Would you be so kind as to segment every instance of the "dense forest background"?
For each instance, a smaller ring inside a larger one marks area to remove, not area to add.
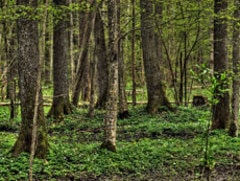
[[[43,1],[19,0],[0,0],[0,91],[1,101],[0,106],[1,149],[3,153],[0,163],[3,167],[0,179],[5,180],[43,180],[47,178],[65,180],[122,180],[178,180],[177,175],[181,175],[179,180],[210,179],[239,180],[239,163],[240,156],[238,132],[239,128],[239,94],[240,30],[240,1],[214,0],[197,1],[193,0],[144,0],[106,0],[47,0]],[[18,167],[10,163],[14,162],[19,163]],[[79,161],[78,154],[83,154]],[[189,146],[197,149],[189,150]],[[16,171],[20,177],[14,176]],[[100,161],[94,165],[94,160]],[[226,175],[220,173],[224,170]],[[105,169],[99,169],[103,165]],[[129,154],[129,158],[124,157]]]

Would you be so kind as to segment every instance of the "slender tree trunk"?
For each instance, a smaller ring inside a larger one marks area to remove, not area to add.
[[[121,41],[119,41],[118,49],[119,55],[118,71],[119,81],[119,111],[118,116],[120,119],[124,119],[129,118],[130,115],[128,109],[127,99],[125,87],[126,83],[125,82],[125,69],[123,57],[123,48],[121,48]]]
[[[108,74],[107,55],[107,51],[105,41],[105,35],[103,21],[100,15],[100,10],[98,9],[96,13],[95,25],[94,30],[94,36],[96,48],[97,68],[97,74],[98,94],[98,99],[96,105],[97,108],[105,108],[106,104],[107,96],[108,78]]]
[[[63,115],[66,114],[70,114],[72,111],[70,102],[69,97],[69,88],[68,71],[67,50],[68,50],[67,45],[68,45],[67,40],[67,24],[65,20],[61,20],[57,22],[58,23],[54,26],[53,43],[53,80],[54,84],[53,91],[53,101],[52,106],[48,114],[48,116],[53,116],[56,120],[60,121],[63,119]],[[59,6],[62,5],[67,5],[67,4],[66,0],[54,0],[55,5]]]
[[[46,38],[45,42],[46,40],[45,49],[45,59],[44,64],[45,62],[44,69],[44,84],[47,85],[51,84],[52,82],[51,74],[51,70],[52,66],[51,67],[52,61],[52,43],[53,41],[52,32],[48,32],[47,30],[46,34]]]
[[[44,15],[44,16],[41,23],[41,28],[40,32],[41,30],[40,42],[39,40],[40,44],[40,49],[39,47],[40,55],[40,61],[44,63],[42,64],[45,65],[46,56],[44,55],[46,55],[45,51],[49,51],[46,48],[46,42],[47,26],[48,10],[48,2],[49,4],[48,0],[45,0]],[[45,75],[45,66],[43,66],[43,70],[42,70]]]
[[[125,85],[126,87],[125,76],[125,72],[124,57],[124,53],[122,45],[122,41],[120,39],[118,42],[118,78],[119,86],[118,84],[119,106],[119,112],[118,114],[120,119],[124,119],[129,117],[130,116],[128,110],[127,98],[126,94]],[[118,7],[117,16],[118,16],[117,19],[118,20],[117,25],[118,23],[117,29],[118,27],[117,32],[120,32],[120,7]],[[120,5],[120,0],[116,0],[116,3]]]
[[[49,12],[48,14],[46,9],[45,11],[46,16],[46,19],[43,24],[45,24],[46,28],[44,38],[45,38],[44,40],[45,42],[42,48],[45,50],[41,53],[45,53],[43,54],[44,62],[43,60],[44,66],[44,84],[47,85],[51,84],[52,82],[51,72],[52,66],[53,42],[52,22],[52,16]],[[45,4],[48,6],[48,0],[46,0]],[[47,8],[46,6],[45,8]]]
[[[164,85],[162,84],[161,75],[162,73],[160,67],[160,63],[159,58],[157,53],[158,49],[156,43],[156,39],[154,27],[152,26],[154,23],[153,15],[154,11],[154,5],[151,1],[147,1],[141,0],[140,5],[142,10],[141,15],[141,34],[142,38],[143,54],[144,66],[147,85],[148,99],[147,109],[148,113],[152,114],[156,114],[158,112],[158,108],[161,106],[165,106],[171,109],[171,106],[165,94]]]
[[[235,7],[234,18],[236,18],[233,25],[233,50],[232,55],[233,67],[232,67],[234,75],[233,79],[232,88],[233,89],[232,96],[232,117],[229,132],[230,135],[236,137],[238,136],[239,126],[239,121],[238,123],[239,117],[239,101],[240,81],[239,69],[240,63],[240,51],[239,47],[240,43],[240,24],[239,26],[240,20],[239,22],[240,16],[240,0],[235,0]]]
[[[91,87],[90,94],[91,92],[90,97],[89,110],[88,115],[89,117],[93,117],[94,116],[95,100],[95,81],[96,65],[96,58],[95,53],[96,48],[95,46],[93,56],[91,58],[90,70],[91,78]]]
[[[15,103],[16,97],[16,80],[15,80],[17,76],[17,62],[14,56],[16,54],[15,45],[15,41],[13,35],[14,34],[12,34],[10,39],[8,43],[7,41],[7,45],[9,42],[9,45],[6,52],[7,55],[6,56],[8,64],[7,77],[7,91],[8,97],[10,101],[10,120],[14,118],[17,113],[16,111],[16,107],[14,103]]]
[[[214,104],[212,110],[213,112],[212,129],[224,129],[228,127],[229,125],[230,116],[229,97],[229,91],[221,92],[221,90],[226,90],[228,87],[227,83],[221,80],[221,75],[223,74],[227,74],[228,65],[227,52],[226,40],[227,36],[227,27],[226,18],[222,18],[222,15],[218,14],[226,10],[228,5],[226,0],[215,0],[214,11],[216,15],[215,19],[214,20],[214,75],[219,85],[217,87],[214,93],[214,99],[218,99],[218,103]]]
[[[16,44],[16,36],[15,38],[16,32],[15,33],[16,27],[16,23],[11,23],[4,21],[3,22],[3,32],[4,46],[6,65],[6,74],[7,90],[7,94],[6,98],[10,100],[10,120],[11,120],[15,117],[16,111],[15,112],[16,108],[14,102],[15,102],[16,94],[16,80],[15,80],[17,76],[17,61],[15,56],[17,51],[16,50],[15,46]],[[5,1],[5,5],[3,6],[7,6],[9,2]]]
[[[109,39],[109,59],[108,63],[109,63],[108,85],[108,95],[107,99],[106,112],[104,120],[105,131],[103,143],[102,143],[101,147],[109,150],[115,152],[116,150],[116,128],[118,108],[118,60],[119,56],[118,47],[118,35],[119,26],[118,21],[118,12],[119,10],[117,0],[108,0],[108,11]]]
[[[132,19],[133,17],[132,22],[132,40],[131,45],[132,55],[131,60],[132,58],[132,68],[131,66],[132,70],[132,105],[135,106],[136,106],[136,65],[135,48],[135,42],[136,44],[135,38],[136,40],[135,35],[135,26],[136,22],[135,22],[136,20],[135,15],[136,17],[135,8],[135,0],[131,0],[132,4]]]
[[[29,152],[30,154],[31,149],[33,122],[34,109],[35,105],[35,100],[37,92],[37,86],[38,72],[42,70],[39,65],[40,56],[39,58],[38,39],[38,23],[36,20],[32,20],[26,19],[23,17],[17,20],[18,30],[17,28],[18,35],[18,39],[19,47],[18,51],[19,81],[20,94],[21,108],[21,117],[22,119],[20,131],[17,139],[12,149],[13,156],[18,156],[22,152]],[[39,103],[37,111],[38,111],[36,123],[37,124],[35,148],[35,156],[41,158],[45,158],[48,151],[49,144],[48,146],[47,132],[45,120],[44,116],[43,105],[42,93],[39,91]],[[17,3],[19,5],[31,6],[36,7],[38,2],[35,1],[30,3],[30,0],[18,0]]]
[[[88,59],[88,50],[90,40],[90,36],[92,32],[94,19],[95,19],[95,11],[89,11],[91,12],[86,12],[83,19],[81,17],[80,28],[83,31],[80,31],[80,51],[76,69],[76,75],[74,79],[73,92],[72,103],[74,106],[78,106],[79,99],[80,95],[80,91],[82,90],[84,84],[86,83],[84,79],[89,72],[89,66],[90,62]],[[93,7],[95,4],[95,0],[93,0],[91,3],[91,7]]]
[[[71,87],[70,85],[71,89],[74,81],[75,72],[74,74],[75,65],[74,52],[74,27],[73,12],[70,12],[70,21],[69,25],[70,23],[69,38],[69,47],[70,45],[69,52],[70,50],[69,54],[70,62],[71,80]],[[73,2],[72,0],[68,0],[69,4],[72,4]]]

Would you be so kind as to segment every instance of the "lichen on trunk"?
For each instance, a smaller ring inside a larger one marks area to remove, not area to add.
[[[19,46],[18,49],[18,61],[19,83],[20,96],[21,108],[21,119],[22,119],[20,131],[17,139],[11,151],[14,156],[18,156],[21,152],[31,152],[32,135],[34,114],[35,102],[37,96],[38,98],[37,113],[37,117],[36,121],[37,131],[35,146],[35,156],[41,158],[45,158],[47,154],[49,146],[48,142],[46,125],[44,116],[43,105],[43,101],[42,94],[40,90],[40,83],[38,86],[38,82],[40,67],[40,62],[38,45],[38,24],[36,20],[31,20],[22,18],[17,21],[18,41]],[[23,0],[17,3],[21,4],[27,3]],[[37,91],[39,91],[38,97],[37,94]]]

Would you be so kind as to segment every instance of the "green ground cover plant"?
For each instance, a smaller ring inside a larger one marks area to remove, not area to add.
[[[158,115],[148,115],[145,111],[143,106],[138,106],[130,109],[131,117],[128,119],[118,120],[117,152],[113,153],[100,148],[103,135],[102,122],[104,114],[102,111],[96,111],[94,118],[87,118],[87,109],[76,109],[72,115],[66,116],[64,122],[56,124],[50,119],[47,120],[50,145],[50,150],[46,160],[41,160],[35,159],[33,171],[35,180],[121,180],[164,180],[206,180],[204,173],[205,169],[204,164],[204,159],[205,139],[207,127],[207,123],[210,118],[210,113],[207,107],[203,108],[181,107],[172,112],[164,110]],[[229,137],[225,131],[211,131],[209,139],[209,156],[208,164],[210,172],[210,178],[213,180],[240,180],[240,139]],[[17,157],[12,157],[9,152],[15,141],[18,133],[19,124],[19,120],[15,119],[9,126],[15,125],[13,129],[7,129],[1,126],[0,135],[0,181],[10,180],[27,180],[28,176],[29,159],[29,155],[25,153]],[[7,109],[1,107],[6,113],[6,118],[2,115],[0,123],[2,125],[7,124]]]

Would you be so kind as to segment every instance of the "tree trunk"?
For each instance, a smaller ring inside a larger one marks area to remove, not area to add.
[[[107,96],[108,78],[107,51],[105,41],[105,35],[103,21],[100,15],[100,10],[98,9],[96,13],[95,23],[94,32],[94,36],[96,48],[97,68],[97,74],[98,94],[98,99],[96,105],[97,108],[105,108],[106,104]]]
[[[21,108],[21,116],[22,120],[21,125],[20,132],[16,141],[12,149],[13,156],[18,156],[22,152],[30,152],[31,150],[32,131],[33,127],[33,121],[35,102],[37,88],[38,76],[38,71],[42,71],[39,65],[40,56],[39,58],[38,39],[38,24],[36,20],[30,20],[23,17],[17,20],[18,30],[18,39],[19,47],[18,51],[19,81],[20,94]],[[42,95],[40,91],[39,96],[39,100],[37,122],[37,130],[35,148],[35,156],[41,158],[45,158],[49,147],[48,142],[46,125],[44,116]],[[26,6],[31,2],[28,0],[18,0],[17,3],[19,5],[24,5]],[[29,5],[36,7],[37,5],[36,0]]]
[[[88,59],[88,50],[89,46],[90,36],[92,32],[93,24],[95,17],[95,12],[93,11],[89,11],[91,12],[83,12],[87,14],[80,13],[84,16],[84,17],[80,19],[80,51],[76,69],[76,75],[74,79],[73,92],[72,103],[74,106],[78,106],[79,99],[80,95],[80,91],[83,90],[83,85],[86,83],[84,79],[89,72],[89,66],[90,62]],[[91,9],[95,4],[95,0],[91,2]]]
[[[119,84],[118,86],[119,104],[119,111],[118,116],[120,119],[124,119],[129,118],[130,114],[129,116],[128,108],[126,92],[125,88],[126,84],[125,79],[125,71],[124,58],[124,54],[122,42],[120,39],[118,42],[118,79]],[[118,21],[117,32],[120,32],[120,6],[117,12],[117,19]],[[116,0],[116,3],[119,4],[120,4],[120,0]]]
[[[161,75],[162,73],[160,67],[160,62],[157,51],[158,51],[157,45],[156,42],[155,30],[153,26],[154,24],[153,16],[154,10],[154,5],[151,1],[147,1],[141,0],[140,3],[142,12],[141,13],[141,34],[142,38],[143,54],[144,66],[147,85],[148,100],[147,109],[148,113],[152,114],[156,114],[158,111],[159,106],[165,106],[171,109],[171,106],[165,94],[164,85],[162,84]]]
[[[6,53],[7,53],[8,68],[7,73],[7,89],[8,97],[10,101],[10,120],[14,118],[17,113],[15,104],[14,103],[16,99],[16,80],[15,80],[17,76],[17,62],[15,59],[14,55],[16,54],[15,45],[15,41],[12,36],[8,44],[10,44],[8,49]]]
[[[46,49],[47,38],[46,37],[47,31],[47,27],[48,11],[48,4],[49,4],[48,0],[45,0],[44,15],[44,16],[41,22],[41,26],[40,30],[41,28],[40,42],[39,40],[40,46],[39,50],[40,52],[40,60],[43,64],[43,71],[42,69],[44,76],[45,74],[45,60],[49,61],[46,58],[46,52],[44,51],[49,51],[49,49]],[[45,82],[49,82],[47,81],[45,80]],[[45,78],[45,77],[46,76],[42,77]]]
[[[116,150],[116,125],[117,121],[118,105],[118,60],[119,56],[118,47],[118,32],[119,28],[118,13],[119,10],[117,0],[108,0],[108,11],[109,39],[109,59],[108,63],[109,63],[108,85],[108,92],[106,108],[106,112],[104,120],[105,131],[103,143],[102,143],[101,147],[109,150],[115,152]]]
[[[45,62],[44,69],[44,84],[47,85],[51,84],[52,82],[51,74],[51,70],[52,66],[51,67],[52,59],[52,55],[53,43],[52,45],[53,39],[53,35],[52,30],[46,29],[48,30],[46,30],[45,41],[46,41],[45,45],[44,49],[45,47],[45,56],[44,54],[45,59],[44,64]],[[50,29],[52,28],[51,24],[52,22],[52,16],[51,18],[49,13],[48,15],[47,26],[50,26]]]
[[[55,120],[61,121],[63,118],[63,114],[68,114],[72,113],[71,106],[69,99],[69,88],[68,71],[67,50],[68,50],[67,45],[68,45],[67,40],[67,25],[65,21],[64,20],[60,20],[54,27],[53,42],[53,84],[54,82],[53,89],[53,101],[52,106],[49,113],[48,112],[48,116],[54,116]],[[67,4],[66,0],[54,0],[53,2],[58,6]]]
[[[238,135],[239,127],[238,123],[239,115],[239,101],[240,81],[239,69],[240,63],[240,52],[239,48],[240,42],[240,25],[239,27],[240,20],[239,22],[240,16],[240,0],[235,0],[235,7],[234,18],[236,18],[233,25],[233,50],[232,55],[233,67],[232,67],[234,75],[233,79],[232,88],[233,89],[232,96],[232,115],[230,127],[229,132],[230,135],[233,136],[237,137]]]
[[[7,92],[7,94],[6,98],[10,100],[10,119],[11,121],[14,117],[15,118],[16,111],[16,107],[14,104],[16,97],[16,80],[15,80],[17,76],[17,63],[15,55],[16,55],[16,39],[15,35],[16,35],[15,29],[16,31],[15,25],[17,24],[8,23],[4,21],[3,22],[3,26],[4,44],[5,58],[7,66],[6,69]],[[4,5],[7,6],[7,4]]]
[[[227,29],[226,18],[222,18],[220,13],[221,13],[226,10],[228,5],[226,0],[215,0],[214,11],[216,15],[215,19],[214,20],[214,75],[217,81],[218,85],[214,93],[214,99],[218,100],[218,103],[214,104],[212,110],[213,112],[212,129],[224,129],[228,127],[229,125],[230,114],[229,99],[229,91],[221,92],[221,90],[226,90],[228,87],[226,80],[224,81],[221,80],[221,75],[223,74],[227,74],[228,63],[227,54],[226,37],[227,39]]]
[[[119,111],[118,116],[120,119],[124,119],[129,118],[130,115],[128,109],[127,99],[125,87],[126,83],[125,82],[125,69],[123,57],[123,48],[121,48],[121,41],[119,41],[118,49],[119,55],[118,71],[119,81]]]
[[[96,65],[96,58],[95,53],[96,47],[95,47],[93,56],[91,58],[90,68],[91,80],[91,84],[90,97],[89,108],[88,115],[91,119],[94,115],[95,101],[95,81]]]
[[[135,48],[135,41],[136,43],[135,32],[136,17],[135,8],[135,0],[131,0],[132,6],[132,33],[131,50],[132,55],[131,59],[132,63],[131,67],[132,79],[132,105],[135,106],[136,106],[136,65]]]
[[[128,111],[127,97],[125,87],[126,87],[125,76],[125,72],[124,57],[123,53],[124,54],[122,45],[122,41],[120,39],[119,41],[118,50],[119,54],[118,67],[118,78],[119,86],[118,84],[119,105],[118,112],[119,110],[118,117],[121,119],[125,119],[129,118],[130,115]]]

